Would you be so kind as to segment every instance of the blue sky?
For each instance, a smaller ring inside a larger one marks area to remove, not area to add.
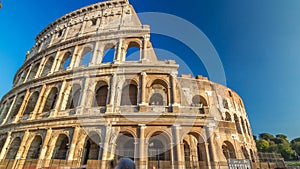
[[[300,0],[253,0],[249,1],[233,0],[191,0],[187,1],[171,0],[130,0],[137,12],[162,12],[172,14],[184,18],[195,25],[206,34],[219,54],[225,70],[227,81],[227,86],[238,92],[244,100],[254,134],[269,132],[273,134],[283,133],[288,135],[290,139],[300,136],[299,132],[300,126],[300,115],[298,111],[300,88],[300,15]],[[54,20],[67,13],[83,6],[98,2],[97,0],[53,0],[49,1],[33,0],[3,0],[3,7],[0,11],[0,54],[1,58],[0,67],[0,97],[10,90],[14,75],[25,59],[25,54],[34,43],[35,36],[45,27]],[[190,59],[196,56],[188,47],[173,39],[158,35],[153,35],[151,39],[155,46],[172,52],[180,56],[191,67],[194,74],[208,75],[201,63],[195,63]]]

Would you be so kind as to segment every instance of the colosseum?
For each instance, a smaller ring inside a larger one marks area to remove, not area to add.
[[[254,168],[258,159],[256,147],[242,99],[232,90],[224,86],[215,83],[202,76],[178,75],[179,65],[173,60],[158,60],[150,40],[150,26],[142,25],[135,11],[127,0],[111,0],[87,6],[65,15],[55,21],[38,34],[36,38],[36,43],[26,55],[25,62],[16,73],[12,89],[2,98],[0,106],[0,118],[1,122],[0,131],[0,168],[14,169],[31,168],[50,168],[69,167],[98,169],[113,168],[119,159],[123,157],[132,158],[139,169],[156,168],[172,169],[205,168],[232,168],[230,164],[241,165],[237,168]]]

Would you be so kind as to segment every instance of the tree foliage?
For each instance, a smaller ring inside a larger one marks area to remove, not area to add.
[[[298,155],[300,155],[300,138],[297,138],[289,142],[289,140],[287,140],[287,136],[283,134],[278,134],[274,137],[272,134],[266,133],[261,133],[263,134],[259,134],[259,140],[256,140],[256,143],[258,151],[261,152],[277,153],[281,154],[284,159],[287,160],[294,160],[298,158]]]

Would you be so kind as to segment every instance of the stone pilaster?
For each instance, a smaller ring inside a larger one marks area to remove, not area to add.
[[[48,163],[50,162],[46,161],[50,159],[47,159],[46,154],[50,145],[49,144],[50,141],[52,136],[52,129],[50,129],[52,128],[48,129],[45,137],[43,141],[42,149],[40,150],[40,154],[37,166],[37,168],[43,167],[47,165],[47,163]]]
[[[172,104],[172,110],[173,112],[177,112],[179,111],[180,103],[179,105],[180,100],[179,102],[180,99],[177,97],[179,97],[177,93],[177,79],[175,74],[171,74],[171,78],[170,76],[171,81],[171,85],[172,99],[173,103]]]
[[[75,158],[76,160],[76,156],[74,159],[74,154],[77,144],[79,137],[78,138],[80,131],[81,133],[82,129],[80,126],[76,126],[74,130],[74,131],[71,144],[70,147],[67,159],[70,161],[74,160]]]
[[[147,86],[147,76],[146,72],[142,72],[141,75],[141,86],[140,90],[141,90],[140,94],[140,98],[141,102],[139,105],[140,111],[143,112],[147,111],[147,107],[148,105],[146,95],[147,89],[146,84]]]
[[[185,168],[184,159],[184,155],[182,151],[182,143],[180,134],[181,126],[179,125],[173,125],[173,142],[175,145],[175,150],[176,150],[174,155],[175,167],[177,169],[183,169]]]
[[[43,85],[42,89],[41,90],[38,98],[34,109],[32,113],[32,115],[30,119],[36,119],[37,114],[41,111],[43,110],[43,107],[39,106],[42,104],[42,100],[44,99],[45,95],[44,97],[46,89],[46,85]],[[45,98],[46,100],[47,98],[47,97]],[[41,108],[42,110],[40,110]]]
[[[5,124],[9,117],[10,117],[11,111],[13,108],[18,96],[15,96],[12,102],[8,111],[6,115],[1,115],[1,119],[4,118],[1,124]]]
[[[63,103],[64,98],[66,97],[65,94],[65,93],[67,82],[64,80],[62,83],[59,94],[57,100],[54,110],[54,113],[52,114],[55,118],[58,114],[58,112],[61,108]]]
[[[117,75],[115,72],[111,77],[110,81],[109,92],[109,105],[108,103],[106,112],[111,113],[115,112],[114,111],[115,94],[116,90],[117,81],[116,77],[117,79]]]
[[[139,124],[139,147],[138,152],[139,160],[139,164],[138,168],[141,169],[146,169],[147,167],[147,156],[145,150],[145,133],[146,125],[144,124]]]
[[[1,159],[5,159],[5,156],[7,152],[10,145],[12,139],[11,132],[8,132],[6,140],[3,147],[1,151],[0,158]]]
[[[17,115],[16,116],[15,120],[14,121],[14,122],[18,122],[23,114],[23,113],[25,109],[29,98],[31,93],[30,94],[30,89],[27,89],[26,93],[24,97],[24,99],[22,105],[21,105]]]

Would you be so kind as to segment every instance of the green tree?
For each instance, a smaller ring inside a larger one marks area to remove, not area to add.
[[[259,152],[267,152],[267,151],[269,147],[269,142],[263,139],[261,139],[257,141],[256,144],[257,148]]]
[[[272,134],[266,133],[261,133],[260,135],[259,133],[259,138],[262,139],[267,140],[265,141],[269,141],[275,138]]]
[[[291,142],[291,145],[293,149],[294,150],[295,150],[299,157],[300,155],[300,138],[295,138],[297,139],[293,139]]]

